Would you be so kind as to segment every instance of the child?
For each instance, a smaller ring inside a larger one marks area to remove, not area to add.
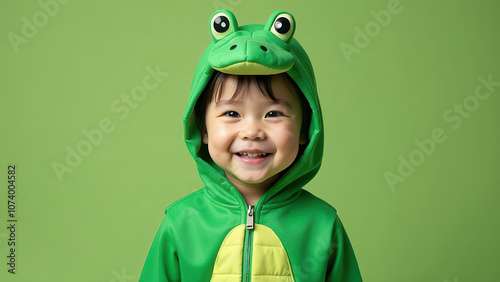
[[[250,25],[239,27],[234,15],[226,10],[219,10],[211,17],[210,28],[213,40],[203,55],[195,73],[190,96],[184,119],[185,140],[189,150],[196,162],[205,187],[175,202],[169,206],[145,262],[139,281],[362,281],[352,247],[334,208],[301,188],[314,177],[320,167],[323,150],[323,131],[322,118],[312,66],[305,52],[293,36],[295,29],[295,21],[292,15],[281,11],[274,12],[265,25]]]

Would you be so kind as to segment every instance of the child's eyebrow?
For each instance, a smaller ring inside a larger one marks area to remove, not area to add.
[[[279,98],[275,101],[272,101],[271,105],[272,104],[280,104],[290,108],[292,108],[291,104],[286,100],[284,99]]]
[[[221,100],[217,102],[215,106],[216,108],[228,105],[230,106],[233,105],[240,105],[244,103],[241,101],[235,100],[231,100],[231,99],[229,100]]]

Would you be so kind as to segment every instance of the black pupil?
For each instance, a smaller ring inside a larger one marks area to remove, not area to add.
[[[277,32],[281,34],[286,34],[290,29],[290,22],[287,18],[283,17],[280,17],[275,21],[274,26]]]
[[[219,16],[217,17],[216,17],[213,24],[214,28],[217,32],[222,33],[228,30],[229,28],[229,21],[227,17],[223,16]]]

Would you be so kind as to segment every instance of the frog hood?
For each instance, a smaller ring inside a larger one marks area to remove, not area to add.
[[[251,25],[239,26],[234,15],[229,10],[219,10],[214,13],[210,20],[210,32],[212,39],[201,58],[195,72],[187,107],[183,121],[185,142],[191,155],[195,159],[200,176],[205,185],[207,195],[222,205],[246,207],[245,201],[239,192],[225,176],[223,171],[211,160],[196,121],[195,105],[199,97],[209,82],[214,70],[229,74],[244,75],[272,75],[286,72],[293,80],[300,89],[307,100],[311,109],[311,115],[308,136],[309,141],[302,153],[280,178],[259,200],[256,205],[256,209],[264,205],[275,207],[289,203],[298,197],[303,186],[313,178],[320,168],[323,152],[323,128],[322,117],[312,65],[305,51],[293,36],[296,29],[296,23],[294,18],[291,14],[281,11],[276,11],[270,16],[265,25]]]

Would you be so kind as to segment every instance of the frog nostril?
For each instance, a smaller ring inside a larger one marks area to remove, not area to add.
[[[230,48],[230,50],[232,50],[236,48],[238,46],[236,45],[232,45]]]
[[[267,52],[268,49],[264,46],[262,44],[260,47],[263,51]]]

